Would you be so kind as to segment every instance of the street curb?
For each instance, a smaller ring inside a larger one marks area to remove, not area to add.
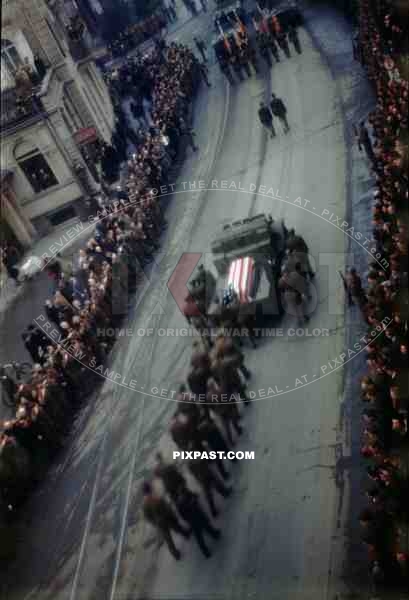
[[[344,581],[348,576],[348,586],[345,582],[345,595],[356,592],[355,580],[351,581],[351,575],[355,575],[361,594],[365,585],[365,592],[369,592],[369,579],[362,585],[365,575],[360,568],[360,563],[365,561],[361,546],[357,544],[358,530],[357,516],[362,501],[360,481],[362,477],[360,450],[360,405],[355,401],[359,393],[358,382],[365,369],[365,357],[361,355],[357,362],[349,363],[343,370],[343,392],[340,407],[340,433],[343,452],[337,461],[337,470],[341,474],[344,487],[344,508],[337,524],[340,540],[333,550],[338,559]],[[305,26],[331,74],[337,91],[343,124],[343,134],[346,151],[346,203],[345,220],[352,226],[361,225],[356,229],[361,230],[363,224],[359,220],[359,211],[358,206],[364,196],[356,197],[355,181],[354,177],[358,164],[353,157],[355,142],[351,125],[358,112],[363,111],[362,117],[366,116],[367,110],[356,102],[356,92],[351,93],[349,102],[355,110],[348,112],[340,82],[340,75],[333,63],[334,59],[328,52],[306,19]],[[355,309],[350,309],[345,305],[344,317],[345,329],[345,346],[351,348],[356,338],[352,332],[361,325],[365,329],[360,313]],[[347,235],[346,254],[354,256],[354,264],[359,268],[365,264],[365,270],[368,264],[366,253],[352,244],[352,240]],[[350,25],[343,14],[333,8],[333,13]],[[356,62],[352,62],[351,72],[357,72],[361,69]],[[307,0],[306,11],[312,13],[318,7],[312,7]],[[371,212],[363,216],[369,226],[371,217]],[[365,72],[363,73],[363,81],[368,82]]]

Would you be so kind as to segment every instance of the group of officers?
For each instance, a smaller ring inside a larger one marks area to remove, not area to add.
[[[297,29],[294,25],[290,25],[285,29],[278,24],[271,20],[266,20],[263,27],[255,25],[256,29],[256,39],[251,39],[246,28],[242,25],[236,33],[222,36],[214,45],[216,57],[221,70],[232,85],[235,81],[233,72],[241,82],[247,74],[249,78],[252,74],[252,67],[257,74],[259,70],[257,50],[268,66],[272,66],[272,55],[276,62],[280,62],[281,51],[287,58],[291,57],[290,43],[294,46],[295,51],[300,55],[302,51]]]

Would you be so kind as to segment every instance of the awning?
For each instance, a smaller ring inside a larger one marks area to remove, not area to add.
[[[98,135],[96,129],[93,127],[89,127],[87,128],[83,128],[74,133],[74,138],[75,142],[79,145],[83,145],[94,142],[98,139]]]

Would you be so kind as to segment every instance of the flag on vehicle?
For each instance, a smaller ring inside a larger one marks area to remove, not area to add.
[[[255,279],[255,260],[250,257],[244,257],[233,261],[230,266],[227,281],[227,287],[233,289],[238,296],[240,303],[249,303],[253,300],[256,277]]]

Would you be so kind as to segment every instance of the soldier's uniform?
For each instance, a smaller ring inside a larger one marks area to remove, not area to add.
[[[259,72],[259,68],[258,63],[256,50],[253,44],[251,42],[248,46],[248,54],[249,60],[251,63],[256,73],[258,73]]]
[[[236,402],[221,402],[220,397],[224,391],[224,387],[218,387],[215,382],[211,382],[209,387],[208,398],[208,402],[212,404],[212,411],[220,417],[228,440],[232,446],[234,443],[232,432],[232,427],[238,435],[242,434],[243,430],[240,424],[241,417]],[[219,397],[220,402],[214,402],[213,396]]]
[[[243,43],[240,48],[239,53],[239,62],[240,64],[244,69],[249,78],[250,76],[251,78],[251,72],[249,64],[249,57],[248,48],[247,44]]]
[[[279,51],[274,37],[270,32],[269,37],[269,42],[272,53],[276,61],[276,62],[280,62],[280,58]]]
[[[305,278],[301,276],[298,272],[294,271],[282,276],[279,281],[279,288],[283,291],[285,303],[289,314],[297,317],[298,323],[300,326],[310,319],[305,313],[305,302],[307,297],[308,291]]]
[[[197,432],[196,423],[191,414],[187,415],[186,413],[182,414],[179,413],[172,419],[170,427],[170,433],[173,440],[177,447],[181,450],[190,450],[192,449],[202,451],[203,449],[199,441],[196,437]],[[186,403],[186,407],[187,407],[196,413],[199,409],[195,405]]]
[[[231,63],[234,71],[238,76],[241,82],[242,80],[243,82],[243,77],[242,72],[241,63],[238,56],[234,54],[231,58]]]
[[[292,56],[291,55],[286,34],[282,30],[277,33],[276,34],[276,38],[280,47],[284,52],[288,59]]]
[[[162,480],[164,486],[166,491],[169,495],[174,502],[178,493],[182,490],[187,487],[186,480],[179,470],[175,465],[171,464],[167,464],[162,461],[160,461],[157,465],[154,470],[154,475]]]
[[[288,31],[288,37],[289,41],[293,44],[298,54],[302,53],[301,45],[299,39],[297,29],[293,26],[291,26]]]
[[[269,67],[272,64],[268,47],[268,41],[266,38],[266,34],[262,33],[257,33],[257,42],[260,54],[265,61],[266,61]]]
[[[231,73],[229,64],[227,60],[218,60],[220,69],[223,74],[228,80],[230,84],[234,84],[234,80]]]
[[[296,235],[292,232],[289,236],[288,240],[286,245],[290,252],[294,251],[302,256],[303,256],[303,265],[305,265],[304,271],[308,274],[311,279],[313,278],[315,274],[312,269],[309,259],[309,250],[308,246],[305,241],[300,235]]]
[[[215,504],[213,496],[213,491],[216,490],[221,495],[226,498],[231,494],[231,487],[226,487],[224,483],[214,474],[206,460],[199,460],[190,461],[188,467],[192,474],[200,484],[202,488],[209,506],[212,515],[216,517],[218,513]]]
[[[186,538],[190,537],[190,530],[181,525],[176,515],[168,502],[163,499],[153,495],[150,489],[145,492],[142,508],[145,518],[160,531],[172,555],[179,561],[181,555],[174,543],[171,533],[172,530],[180,534]]]
[[[207,443],[211,451],[222,452],[226,454],[229,450],[229,448],[215,423],[211,418],[207,418],[202,420],[199,426],[198,431],[201,441]],[[215,460],[216,466],[223,479],[228,479],[229,475],[224,465],[223,460],[218,455]]]
[[[215,539],[218,539],[221,535],[219,530],[213,526],[200,504],[197,494],[185,488],[176,496],[175,503],[176,507],[181,517],[190,525],[192,532],[195,537],[200,548],[205,557],[209,558],[211,554],[205,542],[203,534],[206,532]]]
[[[239,394],[240,398],[244,400],[244,404],[249,405],[250,401],[246,395],[245,387],[242,382],[238,370],[239,366],[243,367],[243,361],[239,358],[239,354],[233,352],[229,355],[219,355],[212,365],[212,372],[216,380],[223,389],[228,398],[232,398],[234,395]],[[246,368],[244,368],[248,378],[250,374]],[[233,401],[231,404],[235,404]]]

